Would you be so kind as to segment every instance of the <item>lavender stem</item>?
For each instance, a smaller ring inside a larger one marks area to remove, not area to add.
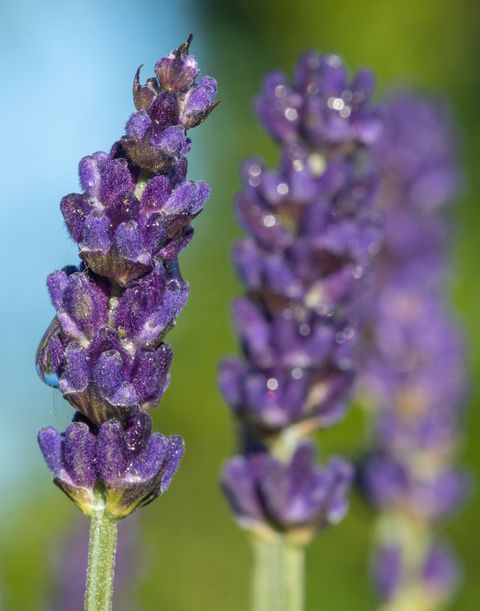
[[[252,611],[302,611],[304,607],[304,546],[288,542],[284,536],[278,536],[273,539],[267,539],[256,536],[253,538],[254,558],[254,567],[252,589]]]
[[[112,609],[113,589],[116,547],[117,539],[117,520],[113,519],[105,510],[105,507],[101,507],[92,513],[91,521],[85,599],[85,611],[108,611]]]

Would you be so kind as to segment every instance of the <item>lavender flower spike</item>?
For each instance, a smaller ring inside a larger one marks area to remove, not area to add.
[[[380,252],[373,266],[371,290],[365,302],[365,330],[361,376],[362,388],[373,409],[373,434],[370,451],[360,468],[360,480],[364,493],[378,512],[378,521],[374,570],[374,586],[386,609],[420,608],[441,609],[453,594],[457,571],[453,555],[437,541],[436,526],[456,510],[464,499],[468,484],[466,476],[453,464],[460,433],[466,389],[463,341],[443,301],[446,272],[447,220],[440,212],[454,195],[459,182],[451,124],[441,107],[412,94],[399,93],[388,100],[384,107],[384,133],[373,150],[373,161],[381,172],[381,184],[377,204],[384,212],[385,232]]]
[[[177,436],[167,437],[151,431],[151,420],[145,411],[156,406],[168,384],[172,350],[164,340],[187,301],[189,287],[180,273],[178,256],[194,236],[191,222],[200,212],[211,191],[204,181],[188,181],[186,154],[192,145],[186,131],[200,124],[215,107],[216,82],[210,76],[195,82],[200,72],[195,58],[189,54],[191,36],[179,48],[157,62],[154,76],[141,85],[138,69],[134,79],[133,96],[136,110],[126,122],[126,133],[107,152],[97,152],[83,158],[78,166],[82,192],[66,195],[59,204],[68,230],[78,247],[82,264],[54,272],[46,280],[56,315],[40,343],[37,353],[37,372],[46,383],[58,388],[76,411],[73,421],[63,434],[48,426],[40,431],[38,441],[55,483],[92,521],[85,609],[101,611],[111,608],[116,521],[147,504],[166,491],[183,455],[183,440]]]
[[[378,252],[382,238],[381,216],[374,208],[377,186],[376,175],[362,162],[380,132],[381,116],[370,103],[374,80],[370,72],[360,71],[349,81],[345,67],[339,57],[310,52],[300,59],[291,85],[279,72],[266,76],[264,89],[256,101],[257,114],[265,128],[281,146],[279,169],[271,171],[260,159],[249,159],[243,167],[243,188],[236,200],[237,218],[248,235],[233,250],[234,265],[247,293],[235,302],[232,314],[243,357],[227,357],[220,365],[219,385],[223,395],[244,433],[239,455],[225,465],[223,487],[239,525],[253,532],[255,540],[268,542],[258,550],[257,558],[270,558],[262,569],[260,560],[255,574],[271,582],[270,594],[264,589],[254,593],[255,608],[301,609],[302,601],[302,547],[316,532],[338,522],[346,512],[351,469],[342,459],[332,459],[322,467],[316,467],[314,450],[303,438],[317,429],[326,429],[344,418],[356,377],[356,344],[359,333],[357,311],[365,286],[371,259]],[[274,567],[286,562],[281,547],[286,546],[298,571],[294,577],[273,575]],[[269,597],[279,591],[287,603]]]

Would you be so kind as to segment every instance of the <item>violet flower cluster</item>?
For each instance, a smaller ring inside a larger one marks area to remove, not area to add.
[[[384,133],[373,149],[373,162],[382,174],[379,203],[384,213],[384,241],[374,265],[371,290],[366,308],[367,328],[362,375],[363,387],[375,405],[373,450],[361,470],[361,482],[369,498],[378,508],[381,515],[374,570],[374,580],[381,599],[396,609],[395,601],[405,600],[405,608],[432,609],[442,605],[452,592],[457,572],[453,556],[435,535],[434,526],[456,509],[464,496],[466,485],[465,475],[451,463],[458,443],[465,387],[463,346],[459,332],[444,303],[443,294],[447,270],[448,224],[442,209],[456,194],[459,182],[454,139],[448,117],[441,106],[411,94],[397,94],[384,103]]]
[[[62,199],[61,208],[70,236],[77,242],[82,263],[78,268],[71,266],[51,274],[47,283],[56,314],[38,349],[36,366],[43,380],[61,391],[77,412],[64,434],[50,426],[39,432],[40,447],[57,485],[88,515],[101,503],[111,517],[121,518],[151,501],[167,489],[183,455],[183,440],[178,436],[167,437],[151,431],[151,420],[145,411],[157,405],[168,383],[172,352],[164,338],[187,301],[188,287],[179,270],[178,256],[193,236],[191,221],[200,213],[210,191],[204,181],[188,181],[186,153],[191,149],[187,130],[201,123],[213,109],[216,82],[206,76],[196,83],[199,71],[195,58],[189,54],[190,39],[155,65],[155,76],[141,85],[138,70],[132,87],[136,110],[127,122],[125,135],[113,145],[109,153],[98,152],[81,160],[79,166],[82,194],[69,194]]]
[[[260,121],[280,147],[280,167],[273,172],[259,159],[248,159],[243,170],[244,186],[236,201],[237,218],[248,235],[233,250],[234,264],[247,294],[235,302],[233,309],[234,323],[244,357],[228,357],[221,363],[219,384],[224,397],[244,431],[241,453],[226,465],[221,482],[240,525],[259,533],[282,533],[306,541],[318,530],[341,520],[347,510],[347,494],[352,476],[351,467],[340,458],[333,458],[321,467],[316,465],[314,446],[302,437],[316,429],[330,427],[343,417],[350,397],[355,376],[356,315],[354,307],[363,288],[370,259],[378,250],[381,239],[381,225],[373,204],[377,184],[375,176],[361,165],[364,153],[376,140],[382,125],[378,113],[370,101],[375,82],[370,71],[361,70],[350,80],[339,56],[309,52],[300,59],[291,84],[278,72],[266,76],[263,90],[255,104]]]

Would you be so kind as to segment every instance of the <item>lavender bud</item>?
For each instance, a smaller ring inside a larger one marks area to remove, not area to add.
[[[118,420],[110,420],[98,427],[81,422],[73,422],[62,435],[50,426],[40,431],[38,440],[47,465],[53,474],[55,484],[73,500],[85,514],[89,515],[96,510],[99,502],[104,504],[107,512],[115,519],[124,518],[137,508],[147,504],[166,491],[183,455],[183,440],[175,436],[168,438],[158,433],[152,433],[148,415],[137,412],[122,425]]]
[[[222,480],[222,486],[240,525],[250,530],[259,531],[266,527],[304,541],[313,536],[317,530],[325,528],[340,521],[347,511],[347,492],[351,482],[352,471],[349,465],[340,459],[331,459],[323,468],[315,467],[315,452],[312,444],[304,443],[297,447],[290,461],[286,465],[279,462],[264,451],[236,457],[226,464]]]
[[[83,195],[71,194],[62,200],[61,208],[71,236],[79,243],[81,256],[90,269],[99,275],[110,278],[121,286],[127,286],[154,268],[156,258],[174,259],[191,235],[190,223],[201,210],[210,193],[208,186],[202,180],[197,183],[182,181],[179,185],[174,176],[155,176],[147,182],[141,196],[137,198],[138,179],[130,169],[125,159],[112,159],[97,169],[98,195],[94,196],[87,192]],[[159,137],[170,140],[167,149],[183,155],[185,142],[179,126],[165,129]],[[81,161],[84,165],[89,157]],[[180,133],[179,143],[176,136]]]
[[[294,80],[290,86],[282,73],[272,73],[265,79],[263,93],[256,99],[256,109],[261,122],[274,138],[283,144],[294,143],[304,139],[310,146],[349,146],[357,144],[370,144],[376,140],[380,131],[380,119],[376,110],[371,108],[370,101],[374,85],[373,74],[368,71],[359,71],[349,83],[346,69],[340,57],[332,54],[321,55],[311,51],[305,54],[298,64]]]
[[[199,73],[199,71],[196,59],[188,53],[194,35],[190,34],[186,42],[182,43],[176,51],[172,51],[168,56],[160,59],[155,66],[155,72],[161,88],[178,93],[188,90],[193,84]]]
[[[156,79],[148,79],[146,86],[141,86],[139,78],[139,69],[135,76],[133,89],[134,101],[138,112],[133,114],[127,122],[125,137],[121,139],[121,144],[129,159],[140,168],[154,173],[167,172],[174,169],[189,149],[189,141],[186,136],[186,131],[200,124],[215,107],[213,101],[216,91],[216,82],[210,77],[204,77],[197,86],[195,80],[199,73],[196,59],[188,53],[192,36],[179,48],[157,62],[155,66]]]

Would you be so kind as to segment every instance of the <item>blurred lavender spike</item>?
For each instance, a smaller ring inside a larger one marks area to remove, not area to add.
[[[360,480],[364,492],[379,512],[378,548],[374,582],[380,598],[394,606],[409,592],[424,601],[432,600],[430,609],[441,608],[450,597],[456,582],[454,564],[450,554],[435,540],[436,525],[459,508],[468,488],[468,478],[454,464],[455,452],[460,440],[466,390],[464,343],[443,298],[447,275],[449,222],[442,211],[457,194],[460,182],[457,161],[457,148],[450,119],[442,105],[409,93],[398,93],[388,99],[383,108],[384,133],[373,148],[372,163],[382,172],[377,206],[383,211],[385,232],[379,255],[373,264],[370,290],[364,300],[363,311],[366,332],[363,339],[361,386],[369,407],[374,406],[372,449],[360,468]]]
[[[219,385],[224,398],[241,426],[240,454],[225,464],[222,486],[239,525],[254,533],[255,558],[253,608],[257,610],[283,608],[290,611],[303,609],[303,547],[317,532],[340,521],[347,512],[352,470],[342,459],[330,459],[323,467],[317,467],[314,449],[304,438],[317,429],[326,429],[339,422],[347,410],[356,377],[356,344],[359,332],[357,311],[365,288],[370,262],[378,251],[382,237],[381,217],[374,206],[377,187],[375,172],[363,162],[371,145],[376,141],[381,128],[381,115],[370,102],[375,80],[369,71],[360,71],[350,80],[342,60],[337,55],[308,52],[300,59],[291,84],[282,73],[269,73],[255,105],[261,123],[280,146],[279,169],[271,170],[258,158],[247,159],[242,170],[243,187],[235,202],[237,218],[247,236],[233,248],[233,262],[246,294],[233,304],[233,320],[243,356],[225,357],[220,366]]]

